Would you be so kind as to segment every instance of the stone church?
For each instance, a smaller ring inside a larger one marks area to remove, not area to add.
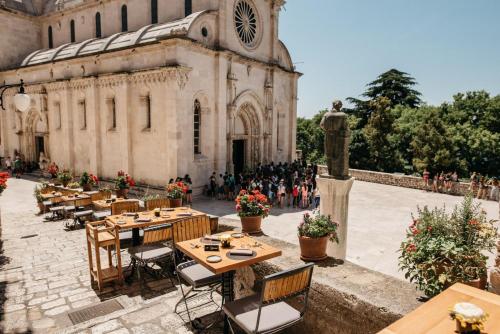
[[[38,161],[41,155],[78,175],[85,170],[105,178],[113,178],[118,170],[125,170],[140,182],[153,185],[163,185],[171,178],[190,174],[196,187],[202,187],[212,172],[237,172],[260,163],[292,161],[295,157],[297,83],[301,74],[295,71],[289,52],[279,38],[279,15],[285,0],[0,0],[0,83],[16,84],[24,80],[26,93],[31,97],[31,107],[25,113],[15,109],[13,100],[18,88],[7,88],[3,97],[4,110],[0,110],[0,154],[4,157],[20,152],[27,161]]]

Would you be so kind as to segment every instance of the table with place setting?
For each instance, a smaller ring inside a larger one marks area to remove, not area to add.
[[[234,231],[210,236],[208,235],[202,238],[176,243],[176,248],[215,274],[222,274],[222,291],[224,302],[230,302],[234,300],[234,275],[237,269],[246,267],[276,257],[281,256],[282,252],[278,249],[263,243],[258,240],[251,237],[247,234]],[[225,316],[224,325],[224,333],[229,333],[229,320]]]
[[[94,207],[97,211],[105,210],[109,210],[111,207],[112,203],[121,202],[135,202],[139,201],[138,199],[134,199],[114,198],[109,198],[111,199],[96,200],[92,202],[92,203]]]

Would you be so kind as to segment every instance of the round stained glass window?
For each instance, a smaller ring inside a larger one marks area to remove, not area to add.
[[[257,44],[258,40],[258,20],[257,13],[253,5],[246,1],[241,0],[236,3],[234,14],[234,19],[236,31],[241,41],[245,46],[249,47],[253,47]]]

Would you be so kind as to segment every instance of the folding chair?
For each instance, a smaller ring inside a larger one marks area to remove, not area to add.
[[[172,261],[172,255],[173,251],[169,244],[171,240],[171,224],[165,224],[163,225],[155,226],[144,229],[144,235],[142,245],[134,247],[128,249],[131,259],[132,273],[135,271],[139,280],[141,280],[141,276],[140,271],[142,267],[146,273],[151,267],[148,265],[158,265],[161,269],[159,275],[163,277],[166,273],[173,286],[175,286],[172,276],[168,271],[168,263]],[[141,289],[143,286],[144,278],[141,282]]]
[[[307,309],[308,295],[310,287],[314,264],[308,263],[293,269],[284,271],[264,277],[261,293],[224,304],[222,308],[225,314],[241,328],[245,333],[254,334],[262,334],[275,333],[292,326],[302,320]],[[299,296],[303,296],[302,308],[298,310],[290,305],[286,301]],[[232,332],[234,328],[230,327]]]
[[[211,301],[219,307],[220,307],[213,299],[213,294],[221,283],[221,275],[216,275],[201,265],[192,260],[177,264],[177,252],[175,247],[176,243],[203,237],[210,234],[210,222],[208,216],[202,216],[198,217],[192,217],[172,223],[172,231],[174,251],[173,255],[176,272],[181,290],[182,298],[176,304],[174,312],[180,315],[177,311],[179,305],[184,302],[190,324],[192,321],[187,301],[192,298],[200,294],[209,293]],[[181,279],[185,281],[190,287],[187,291],[184,291]]]

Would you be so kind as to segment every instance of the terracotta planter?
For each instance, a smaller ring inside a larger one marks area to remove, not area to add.
[[[92,185],[90,184],[85,184],[82,186],[84,192],[85,191],[91,191],[92,189]]]
[[[182,205],[182,198],[178,198],[180,199],[169,199],[170,207],[173,208],[181,207]]]
[[[328,239],[329,237],[327,236],[319,238],[311,238],[307,237],[299,236],[299,241],[301,252],[301,259],[304,261],[312,261],[312,262],[325,260],[327,257],[326,251]]]
[[[250,234],[258,234],[262,232],[261,227],[262,220],[262,216],[253,216],[251,217],[240,217],[241,222],[242,226],[242,232]]]
[[[463,284],[476,288],[482,290],[486,290],[487,280],[487,275],[484,275],[478,279],[473,280],[468,282],[463,282]]]
[[[127,194],[128,196],[129,189],[125,188],[126,189],[116,189],[116,194],[117,198],[122,198],[127,199]]]

